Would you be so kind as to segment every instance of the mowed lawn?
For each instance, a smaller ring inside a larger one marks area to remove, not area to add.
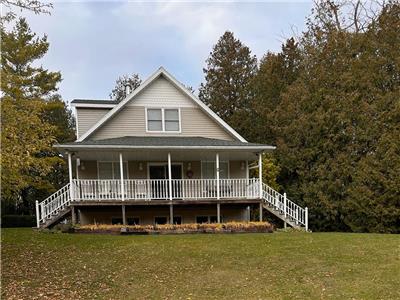
[[[86,235],[36,232],[30,229],[2,229],[2,299],[104,299],[307,299],[400,299],[400,235],[331,233],[302,233],[186,235],[152,236],[132,236]]]

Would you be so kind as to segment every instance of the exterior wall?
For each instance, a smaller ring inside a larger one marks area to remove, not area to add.
[[[128,179],[148,179],[147,170],[147,166],[148,162],[144,161],[128,161]],[[83,171],[81,166],[78,171],[79,179],[98,179],[97,165],[97,161],[82,161],[80,165],[85,167]],[[243,161],[229,161],[229,178],[246,178],[246,171],[245,167],[242,171],[242,163],[246,163]],[[188,179],[187,175],[188,169],[188,164],[191,163],[191,170],[193,174],[192,179],[197,179],[202,178],[201,169],[201,161],[183,161],[183,178]],[[139,166],[140,162],[142,165],[142,170],[140,170]]]
[[[216,122],[200,109],[189,97],[185,95],[164,78],[160,77],[138,95],[119,112],[92,135],[90,139],[95,140],[127,136],[198,136],[226,140],[234,140],[234,138],[228,133]],[[156,133],[146,132],[146,107],[151,107],[164,108],[168,107],[173,108],[180,108],[181,116],[181,133]]]
[[[76,113],[78,138],[82,135],[88,130],[107,113],[111,110],[108,108],[80,108],[76,107]]]
[[[122,210],[121,206],[113,206],[111,207],[85,207],[79,208],[79,220],[82,225],[92,224],[96,223],[103,224],[111,224],[112,218],[122,218]],[[134,206],[126,206],[126,218],[135,217],[139,218],[140,225],[150,225],[154,224],[154,217],[167,217],[169,222],[169,206],[150,206],[146,207]],[[196,223],[196,216],[217,216],[216,205],[180,206],[174,205],[174,216],[180,216],[182,219],[182,223]],[[242,221],[248,221],[248,215],[245,205],[226,204],[221,206],[221,222]]]

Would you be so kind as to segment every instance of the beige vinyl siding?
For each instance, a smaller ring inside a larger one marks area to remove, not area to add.
[[[160,77],[139,94],[131,101],[126,106],[141,106],[178,107],[196,107],[197,105],[186,95],[180,91],[171,83],[163,77]]]
[[[143,106],[125,106],[122,110],[95,132],[90,138],[94,140],[127,136],[196,136],[226,140],[234,140],[234,138],[229,134],[213,120],[200,109],[193,107],[181,107],[181,133],[156,133],[146,132],[146,116],[145,118],[146,108]]]
[[[107,113],[108,113],[110,109],[108,108],[76,108],[78,134],[78,138],[84,134],[87,131],[98,121]]]

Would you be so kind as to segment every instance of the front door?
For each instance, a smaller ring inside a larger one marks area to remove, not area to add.
[[[167,180],[168,178],[168,164],[161,164],[159,165],[149,165],[149,176],[151,180],[152,194],[152,199],[169,199],[169,184]],[[182,165],[178,164],[171,164],[171,174],[172,179],[182,179]],[[181,194],[181,183],[178,181],[173,181],[172,192],[173,198],[180,198]]]

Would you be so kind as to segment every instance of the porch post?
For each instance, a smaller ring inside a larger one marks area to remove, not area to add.
[[[216,168],[217,190],[217,198],[219,201],[220,197],[220,175],[219,158],[219,153],[216,153]]]
[[[119,153],[120,167],[120,177],[121,183],[120,181],[121,187],[121,200],[124,201],[125,201],[124,185],[123,168],[123,160],[122,153]]]
[[[39,204],[38,200],[35,201],[36,209],[36,214],[37,228],[41,227],[40,226],[40,222],[39,209]]]
[[[123,225],[127,225],[126,213],[126,209],[125,205],[122,205],[122,217]]]
[[[173,216],[174,218],[173,211],[173,205],[171,202],[170,207],[170,224],[173,224]]]
[[[259,221],[262,222],[263,220],[263,204],[264,203],[260,202],[259,207]]]
[[[75,207],[73,204],[71,207],[72,224],[72,225],[76,225],[76,216]]]
[[[172,200],[172,179],[171,162],[171,155],[169,151],[168,156],[168,176],[169,192],[169,200],[173,201]]]
[[[217,223],[221,223],[220,212],[220,203],[217,203]]]
[[[284,228],[288,227],[287,226],[286,217],[287,219],[287,200],[286,193],[284,193],[284,217],[285,219],[284,224]]]
[[[73,184],[72,167],[72,156],[70,152],[68,152],[68,163],[69,175],[70,191],[70,197],[71,201],[73,200],[74,196],[73,188]]]
[[[305,207],[305,230],[308,231],[308,207]]]
[[[262,153],[259,153],[258,157],[259,159],[258,165],[259,169],[259,198],[262,199]]]

